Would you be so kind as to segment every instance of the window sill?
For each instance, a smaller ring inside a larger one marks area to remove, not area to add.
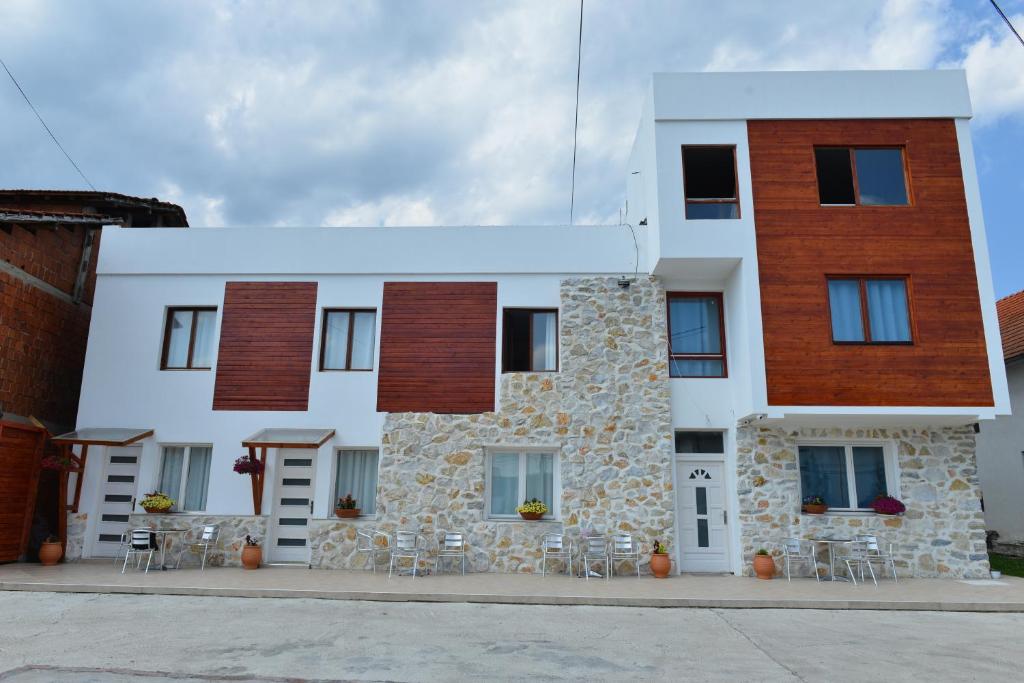
[[[561,523],[563,520],[556,518],[543,518],[539,520],[526,520],[519,517],[486,517],[484,521],[493,522],[508,523],[529,524],[552,523]]]
[[[825,517],[830,516],[849,517],[868,516],[873,517],[886,515],[880,515],[871,509],[830,509],[825,512],[820,514],[816,514],[806,513],[801,511],[801,514],[814,517]]]
[[[311,521],[324,521],[347,522],[377,521],[377,515],[362,515],[352,518],[341,518],[334,515],[324,517],[312,517]]]

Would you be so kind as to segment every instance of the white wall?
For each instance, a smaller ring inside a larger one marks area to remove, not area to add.
[[[982,423],[980,433],[977,438],[977,452],[978,470],[985,506],[985,519],[987,528],[999,532],[1001,542],[1024,542],[1024,360],[1018,360],[1007,366],[1010,398],[1014,414],[1001,416],[993,421]]]

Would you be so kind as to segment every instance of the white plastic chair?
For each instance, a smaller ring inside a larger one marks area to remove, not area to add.
[[[636,569],[636,573],[639,578],[640,574],[640,548],[638,543],[634,540],[632,535],[627,533],[621,533],[613,535],[611,543],[611,555],[609,565],[609,576],[614,572],[614,562],[629,561],[633,562]]]
[[[201,570],[205,571],[205,565],[210,551],[216,547],[219,535],[219,525],[203,525],[190,529],[179,550],[175,567],[180,567],[181,558],[186,550],[190,553],[201,556]]]
[[[604,576],[605,580],[610,580],[610,572],[611,558],[609,552],[607,539],[602,536],[591,536],[583,539],[580,553],[582,562],[582,569],[585,579],[589,581],[591,570],[591,565],[596,562],[604,564],[605,573]]]
[[[376,573],[377,559],[378,555],[383,555],[389,565],[392,551],[390,536],[385,532],[369,527],[356,529],[356,553],[369,555],[372,571]]]
[[[868,564],[875,562],[882,565],[884,576],[884,568],[888,567],[892,574],[894,583],[898,583],[898,578],[895,565],[895,545],[889,542],[885,551],[881,550],[878,537],[874,535],[856,535],[855,540],[865,542],[867,549],[866,555]]]
[[[122,574],[125,573],[126,568],[130,558],[134,556],[136,559],[136,568],[138,569],[141,565],[142,556],[145,555],[147,558],[145,573],[148,573],[154,551],[154,546],[151,540],[151,529],[133,529],[131,532],[131,538],[130,543],[126,549],[124,563],[122,567]]]
[[[820,577],[817,570],[817,562],[814,550],[814,546],[811,542],[802,540],[797,538],[787,538],[783,543],[783,554],[787,581],[791,581],[791,563],[806,562],[813,573],[816,579],[820,584]]]
[[[420,533],[409,531],[396,531],[394,547],[391,552],[391,558],[388,577],[391,578],[397,566],[401,575],[401,569],[399,565],[400,560],[407,559],[412,560],[411,576],[416,577],[421,556],[425,554],[425,539]]]
[[[465,536],[460,532],[444,531],[442,537],[442,539],[436,553],[434,566],[435,574],[438,573],[441,560],[445,558],[459,560],[461,563],[461,572],[465,576],[466,550]]]
[[[546,575],[546,563],[548,559],[562,561],[565,565],[567,574],[572,575],[572,550],[571,543],[565,538],[564,534],[556,533],[550,533],[544,535],[542,539],[542,577]]]

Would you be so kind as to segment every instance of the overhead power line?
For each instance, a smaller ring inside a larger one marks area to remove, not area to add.
[[[578,37],[578,53],[576,87],[576,98],[573,147],[572,175],[571,190],[570,219],[569,224],[573,225],[574,207],[575,179],[576,160],[579,102],[580,84],[581,62],[582,29],[583,21],[583,0],[580,0],[579,32]]]
[[[24,99],[46,131],[51,139],[90,188],[95,192],[96,189],[58,140],[52,131],[46,123],[4,61],[0,57],[0,63]]]
[[[1014,26],[995,0],[990,0],[990,2],[1011,31],[1016,37],[1023,47],[1024,45],[1024,39]]]

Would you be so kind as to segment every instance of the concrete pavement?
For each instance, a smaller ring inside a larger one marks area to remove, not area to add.
[[[1015,679],[1024,667],[1024,652],[1016,645],[1024,624],[1024,614],[797,610],[678,609],[578,606],[402,603],[321,600],[0,592],[0,672],[0,680],[21,683],[41,681],[129,681],[143,676],[151,683],[163,680],[519,680],[534,679],[593,680],[828,680],[833,681]]]

